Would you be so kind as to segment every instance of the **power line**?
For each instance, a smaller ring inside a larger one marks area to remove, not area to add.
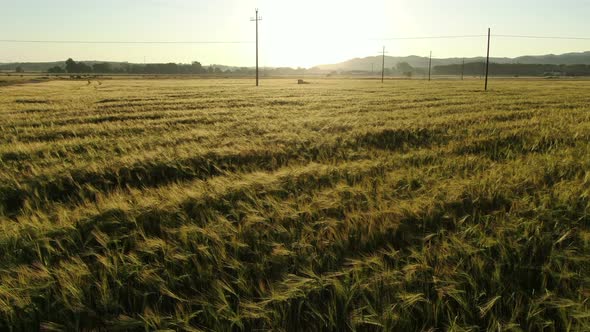
[[[117,41],[111,40],[103,41],[81,40],[38,40],[4,39],[0,39],[0,43],[36,43],[59,44],[254,44],[256,41],[241,41],[237,40],[231,41],[152,41],[138,41],[134,40],[128,41]],[[487,37],[487,34],[481,34],[477,35],[451,35],[429,36],[413,36],[405,37],[401,36],[397,37],[381,38],[372,38],[368,40],[378,40],[382,41],[393,40],[421,40],[444,39],[480,38]],[[559,36],[522,35],[500,34],[495,34],[491,37],[509,38],[538,39],[569,40],[590,40],[590,37],[578,36],[579,37]]]
[[[0,40],[0,42],[5,43],[36,43],[59,44],[251,44],[256,42],[250,41],[93,41],[71,40],[21,40],[8,39],[4,40]]]
[[[477,38],[484,37],[487,35],[448,35],[444,36],[431,36],[409,37],[392,37],[388,38],[372,39],[373,40],[410,40],[431,39],[449,39],[470,38]]]
[[[430,36],[404,37],[394,37],[375,39],[370,40],[416,40],[439,39],[450,39],[473,38],[478,38],[487,37],[487,34],[482,34],[480,35],[452,35]],[[545,39],[568,40],[590,40],[590,37],[585,37],[581,36],[579,37],[557,36],[549,36],[521,35],[499,34],[497,35],[495,34],[491,37],[517,38],[534,39]]]
[[[540,36],[520,35],[492,35],[493,37],[514,38],[536,39],[545,39],[566,40],[590,40],[590,37],[575,37],[555,36]]]

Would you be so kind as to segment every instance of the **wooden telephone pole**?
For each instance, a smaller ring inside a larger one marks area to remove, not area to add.
[[[255,11],[255,18],[252,18],[251,21],[255,21],[256,23],[256,86],[259,86],[259,44],[258,33],[259,27],[258,29],[258,24],[262,19],[258,14],[258,8],[256,8]]]
[[[381,83],[384,83],[384,79],[385,61],[385,55],[387,52],[385,50],[385,46],[383,46],[382,51],[382,68]]]
[[[462,65],[461,76],[461,80],[464,80],[465,64],[465,60],[463,57]]]
[[[432,51],[430,51],[429,62],[429,63],[428,80],[431,81],[431,73],[432,57]]]
[[[487,91],[488,87],[489,66],[490,50],[491,29],[492,28],[488,28],[488,34],[487,53],[486,63],[485,78],[485,91]]]
[[[383,46],[382,57],[382,77],[381,82],[384,83],[384,77],[385,55],[385,46]]]

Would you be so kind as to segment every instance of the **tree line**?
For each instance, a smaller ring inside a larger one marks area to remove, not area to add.
[[[246,67],[236,68],[231,68],[216,66],[202,66],[200,62],[195,61],[190,64],[164,63],[142,64],[118,63],[114,64],[106,62],[90,64],[82,62],[77,62],[70,58],[65,61],[65,66],[56,66],[48,70],[49,73],[90,74],[167,74],[223,74],[235,76],[240,75],[255,75],[254,69]],[[490,63],[490,71],[491,75],[514,76],[590,76],[590,65],[581,64],[577,65],[524,64],[506,64]],[[464,76],[479,76],[484,74],[485,68],[485,62],[466,63],[463,69],[461,64],[443,65],[433,66],[434,75],[460,75],[464,69]],[[428,68],[421,68],[413,67],[406,62],[400,62],[396,66],[384,69],[384,75],[389,76],[402,76],[409,77],[427,74]],[[261,76],[293,75],[318,72],[316,68],[307,69],[299,68],[295,69],[291,68],[265,68],[261,70]],[[332,72],[332,74],[361,74],[365,75],[372,74],[376,75],[381,73],[380,67],[372,72],[364,71],[358,71]],[[17,72],[22,71],[22,68],[17,68]]]
[[[401,76],[405,77],[410,78],[414,76],[419,76],[426,75],[429,69],[427,68],[414,67],[407,62],[398,62],[395,66],[391,67],[387,67],[383,69],[383,74],[386,76]],[[364,75],[380,76],[382,72],[381,66],[373,68],[374,69],[370,71],[366,70],[336,70],[331,72],[328,76],[337,75]]]
[[[561,65],[539,64],[506,64],[490,63],[490,75],[520,76],[586,76],[590,75],[590,65],[578,64],[580,65]],[[435,74],[440,75],[460,75],[462,71],[462,64],[454,64],[452,65],[440,65],[433,68]],[[469,76],[479,76],[484,74],[485,70],[485,62],[474,62],[472,63],[466,63],[464,69],[464,75]]]
[[[55,66],[47,70],[48,73],[59,74],[135,74],[139,75],[144,74],[148,74],[152,75],[157,74],[210,74],[238,76],[250,76],[255,75],[255,69],[250,67],[228,67],[215,65],[203,66],[200,62],[195,61],[190,64],[164,63],[141,64],[121,63],[111,63],[107,62],[88,64],[81,62],[77,62],[71,58],[65,61],[65,66]],[[309,72],[309,69],[299,68],[278,67],[280,68],[262,68],[260,71],[261,76],[300,75]]]
[[[77,62],[70,58],[65,61],[65,66],[55,66],[49,69],[47,73],[61,74],[59,73],[82,74],[92,73],[97,74],[206,74],[223,73],[228,71],[219,67],[213,66],[204,67],[197,60],[189,64],[163,63],[147,64],[139,64],[119,63],[115,65],[107,62],[97,63],[90,65],[83,62]]]

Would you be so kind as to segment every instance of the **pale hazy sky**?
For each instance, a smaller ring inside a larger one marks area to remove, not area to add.
[[[485,38],[442,40],[378,40],[391,37],[485,34],[489,25],[495,34],[590,37],[590,0],[499,0],[493,1],[443,0],[366,0],[362,1],[326,0],[65,0],[0,0],[0,40],[165,41],[254,41],[255,24],[249,20],[257,6],[263,19],[260,25],[260,66],[309,66],[325,63],[333,63],[356,57],[376,55],[384,44],[391,55],[427,55],[431,49],[436,57],[482,56],[485,52]],[[24,44],[0,42],[0,62],[19,61],[44,61],[63,60],[69,57],[79,60],[101,60],[143,62],[145,58],[149,62],[189,62],[196,60],[204,64],[220,64],[250,66],[254,63],[254,44],[144,45],[104,44]],[[560,53],[590,50],[590,40],[560,40],[510,39],[497,37],[492,42],[492,56],[513,56],[535,54]]]

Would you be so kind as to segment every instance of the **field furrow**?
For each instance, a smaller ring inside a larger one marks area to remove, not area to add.
[[[0,330],[27,330],[364,331],[410,331],[433,330],[471,331],[512,330],[582,331],[590,329],[590,99],[590,83],[583,80],[497,80],[489,93],[481,92],[480,81],[391,81],[312,79],[309,85],[298,85],[292,80],[272,79],[256,89],[243,80],[115,79],[96,85],[68,80],[0,87]]]

